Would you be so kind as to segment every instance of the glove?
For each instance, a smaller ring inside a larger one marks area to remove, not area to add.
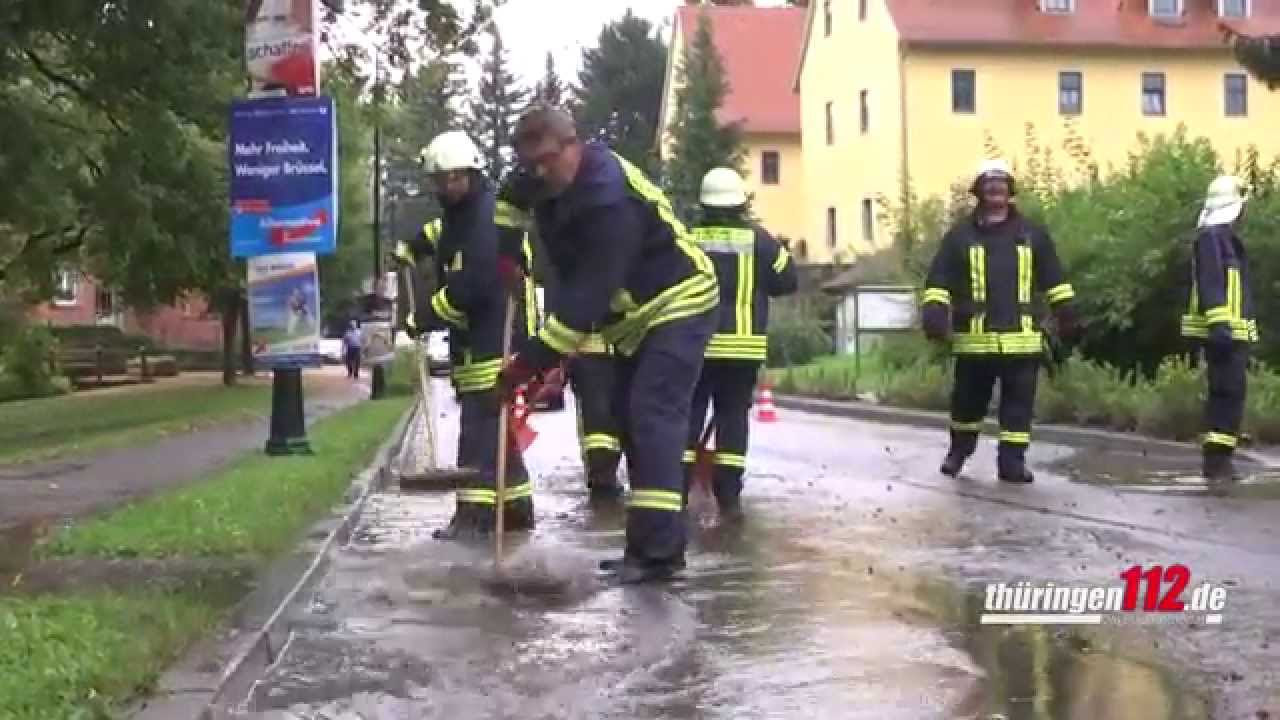
[[[514,354],[499,373],[498,386],[502,398],[507,399],[513,398],[518,388],[527,383],[537,374],[536,370],[523,361],[519,354]]]
[[[534,403],[540,402],[543,398],[543,395],[550,391],[553,387],[562,387],[564,383],[565,370],[562,364],[555,367],[543,373],[541,378],[531,384],[528,390],[529,398],[529,402]]]
[[[404,325],[404,330],[409,337],[416,340],[423,334],[423,329],[418,327],[414,313],[409,313],[406,317]]]
[[[1227,322],[1214,323],[1209,326],[1208,336],[1205,346],[1205,354],[1207,359],[1216,360],[1226,358],[1230,353],[1233,342],[1231,328]]]
[[[942,341],[947,339],[951,333],[949,307],[941,303],[932,302],[924,304],[921,313],[922,324],[925,335],[929,340]]]
[[[1073,305],[1069,302],[1064,302],[1053,309],[1056,322],[1058,336],[1064,343],[1073,344],[1078,340],[1080,333],[1080,328],[1077,314]]]
[[[511,295],[518,296],[522,293],[524,280],[524,273],[514,259],[506,256],[500,256],[498,259],[498,271],[501,282],[506,291]]]

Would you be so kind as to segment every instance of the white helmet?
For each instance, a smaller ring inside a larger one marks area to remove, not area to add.
[[[971,193],[978,195],[981,182],[988,177],[1004,177],[1008,182],[1010,195],[1016,194],[1013,173],[1008,163],[1001,159],[988,159],[981,162],[976,172],[970,189]]]
[[[747,204],[747,196],[743,180],[739,174],[731,168],[723,167],[717,167],[709,171],[704,177],[701,184],[700,203],[705,206],[727,208],[741,207]]]
[[[1240,215],[1247,200],[1245,185],[1238,177],[1227,175],[1216,177],[1208,187],[1206,198],[1198,223],[1200,227],[1233,223]]]
[[[465,132],[456,130],[442,133],[434,138],[420,154],[420,159],[426,172],[430,174],[462,169],[484,170],[485,166],[484,158],[475,144]]]

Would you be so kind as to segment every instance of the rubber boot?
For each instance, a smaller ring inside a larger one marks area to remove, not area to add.
[[[1236,482],[1242,478],[1235,468],[1231,452],[1205,449],[1203,457],[1202,474],[1207,481],[1217,483]]]
[[[619,583],[624,584],[639,584],[653,582],[659,582],[671,579],[685,569],[686,562],[683,556],[661,561],[646,561],[624,555],[622,559],[605,560],[598,565],[602,571],[616,576]]]
[[[453,517],[447,526],[433,531],[434,539],[467,541],[488,536],[493,532],[494,522],[494,514],[492,505],[483,505],[468,503],[460,503]]]
[[[743,488],[742,473],[741,469],[717,467],[714,475],[713,488],[721,519],[727,522],[739,522],[744,518],[741,502],[741,493]]]
[[[1001,452],[998,456],[997,461],[998,479],[1003,482],[1018,484],[1025,484],[1034,482],[1034,474],[1026,467],[1024,455],[1020,453],[1011,453]]]
[[[957,477],[962,470],[967,460],[976,449],[977,441],[977,433],[965,432],[959,432],[952,430],[951,435],[951,442],[948,452],[939,469],[940,473],[952,477]]]
[[[589,494],[589,500],[592,504],[603,503],[616,503],[620,501],[623,495],[623,490],[617,476],[618,459],[616,456],[602,458],[589,456],[587,470],[587,483]]]
[[[532,499],[527,497],[507,503],[504,518],[504,532],[532,531],[535,527],[534,507]]]

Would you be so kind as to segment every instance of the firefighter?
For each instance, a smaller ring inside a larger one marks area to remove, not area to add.
[[[748,200],[743,180],[733,169],[721,167],[710,170],[702,180],[700,195],[703,222],[692,231],[697,244],[711,257],[716,269],[720,290],[720,310],[717,330],[710,340],[702,373],[693,397],[688,448],[685,452],[687,493],[690,478],[687,474],[695,461],[709,403],[714,403],[715,442],[713,491],[722,517],[740,518],[740,501],[748,442],[749,415],[759,370],[767,355],[767,332],[769,299],[792,293],[797,289],[797,273],[789,252],[767,230],[749,220],[747,209]]]
[[[950,339],[956,365],[951,404],[951,445],[939,471],[955,478],[975,448],[996,380],[1000,382],[998,476],[1004,482],[1029,483],[1035,478],[1026,465],[1039,364],[1045,341],[1032,299],[1041,292],[1055,315],[1058,336],[1071,343],[1077,334],[1073,287],[1065,281],[1054,244],[1046,230],[1021,216],[1013,202],[1017,184],[1004,161],[990,160],[982,163],[969,190],[977,199],[976,209],[947,232],[931,265],[923,296],[922,317],[925,334],[932,340]]]
[[[1237,229],[1247,201],[1240,179],[1232,176],[1220,176],[1211,183],[1198,223],[1198,233],[1194,243],[1189,310],[1182,320],[1182,334],[1202,348],[1207,367],[1208,393],[1205,409],[1205,431],[1202,450],[1204,478],[1213,481],[1238,480],[1232,457],[1238,440],[1246,394],[1246,376],[1250,344],[1258,340],[1247,255]]]
[[[412,337],[426,331],[448,328],[453,380],[461,411],[457,465],[480,471],[456,490],[457,510],[448,527],[436,532],[438,538],[456,538],[492,533],[496,505],[495,479],[500,407],[498,387],[507,289],[517,287],[520,281],[500,259],[495,195],[483,171],[485,163],[475,144],[462,132],[453,131],[438,135],[423,152],[423,163],[436,189],[444,213],[438,224],[429,223],[422,237],[435,236],[430,249],[435,258],[439,286],[425,306],[406,319],[407,330]],[[509,444],[505,526],[507,530],[530,530],[534,524],[532,486],[517,447]]]
[[[632,488],[627,510],[626,549],[621,560],[602,562],[602,569],[615,572],[623,584],[668,578],[683,568],[686,542],[681,464],[692,396],[719,305],[715,271],[708,257],[694,245],[663,194],[643,173],[600,143],[580,141],[571,116],[559,109],[540,105],[526,112],[517,123],[514,146],[521,163],[544,183],[544,197],[534,206],[538,231],[560,279],[539,337],[527,342],[503,371],[502,384],[508,392],[563,356],[575,352],[596,328],[617,353],[614,404]]]
[[[623,450],[614,413],[613,402],[616,372],[613,350],[599,332],[592,332],[584,340],[568,364],[568,375],[574,394],[578,419],[579,438],[590,499],[594,502],[605,502],[619,499],[623,493],[617,474]]]

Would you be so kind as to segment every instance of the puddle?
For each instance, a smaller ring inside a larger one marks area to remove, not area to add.
[[[1208,483],[1200,474],[1200,456],[1193,452],[1156,455],[1115,451],[1075,453],[1050,465],[1051,469],[1079,483],[1110,487],[1126,492],[1187,496],[1208,496],[1253,499],[1280,499],[1280,472],[1238,459],[1235,465],[1243,477],[1235,483]]]

